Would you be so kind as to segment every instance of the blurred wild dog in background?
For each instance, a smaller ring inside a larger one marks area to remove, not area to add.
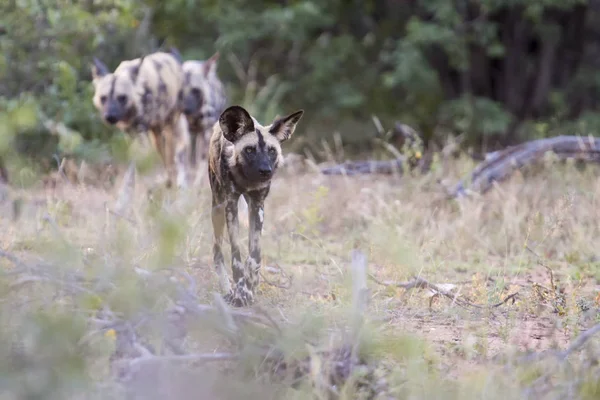
[[[167,187],[171,186],[176,178],[178,187],[186,187],[185,153],[188,149],[190,141],[188,123],[177,104],[184,81],[184,75],[181,63],[172,53],[156,52],[140,58],[122,61],[112,74],[101,60],[94,58],[92,69],[93,84],[95,89],[93,102],[105,123],[116,126],[126,133],[149,133],[150,141],[158,152],[167,171]]]
[[[191,138],[190,161],[191,166],[196,167],[198,156],[202,159],[206,158],[208,151],[208,146],[213,127],[226,106],[227,98],[223,85],[217,74],[219,52],[214,54],[206,60],[189,60],[184,62],[177,49],[172,48],[171,52],[176,55],[182,64],[184,75],[184,83],[180,97],[180,107],[187,119]]]

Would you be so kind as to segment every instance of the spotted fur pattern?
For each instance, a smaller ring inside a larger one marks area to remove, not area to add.
[[[167,186],[171,186],[176,176],[178,186],[186,186],[186,176],[184,158],[190,141],[187,120],[178,107],[178,99],[184,80],[182,65],[172,53],[156,52],[141,58],[122,61],[112,74],[105,65],[95,57],[92,69],[93,84],[95,89],[93,101],[95,107],[100,112],[105,123],[116,126],[123,131],[131,134],[140,133],[149,134],[151,143],[158,152],[166,168],[168,177]]]
[[[202,159],[206,158],[212,128],[225,108],[227,99],[223,85],[217,74],[217,64],[220,53],[216,53],[208,59],[202,61],[192,60],[183,62],[184,84],[180,98],[182,111],[186,115],[190,131],[191,142],[190,161],[192,167],[196,165],[198,154]],[[199,143],[201,147],[197,156],[197,147]]]
[[[269,193],[271,181],[279,166],[284,163],[280,144],[290,138],[303,114],[303,109],[284,117],[277,118],[269,125],[263,126],[243,108],[239,106],[231,106],[222,113],[214,127],[209,146],[208,163],[209,180],[212,193],[212,221],[214,237],[213,252],[213,259],[222,289],[228,302],[235,306],[245,306],[254,303],[254,291],[259,282],[259,271],[261,263],[261,249],[260,242],[264,218],[264,203]],[[246,201],[249,208],[249,254],[246,261],[242,263],[239,240],[238,202],[241,195]],[[232,257],[233,288],[226,273],[222,248],[224,229],[227,225]]]

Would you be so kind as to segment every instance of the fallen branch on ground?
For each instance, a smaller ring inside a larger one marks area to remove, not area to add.
[[[140,357],[127,360],[119,360],[114,362],[114,366],[120,368],[135,368],[146,363],[168,363],[179,362],[202,363],[225,361],[233,361],[239,359],[239,355],[232,353],[204,353],[200,354],[188,354],[164,356],[147,355]]]
[[[542,352],[528,354],[518,358],[514,361],[519,364],[534,362],[549,357],[554,357],[563,363],[570,355],[579,350],[596,334],[600,333],[600,322],[579,335],[571,344],[568,348],[562,351],[550,350],[546,350]]]
[[[577,338],[566,350],[557,353],[556,355],[559,360],[563,361],[570,355],[574,352],[580,349],[585,343],[591,339],[591,337],[600,332],[600,323],[594,326],[581,334]]]
[[[560,369],[564,369],[564,364],[569,356],[579,350],[595,335],[600,332],[600,324],[596,324],[586,331],[582,333],[563,351],[552,350],[548,350],[538,353],[527,354],[512,360],[504,365],[504,370],[512,370],[514,365],[521,365],[537,362],[549,358],[555,358],[559,363],[551,363],[541,375],[527,386],[523,392],[525,397],[529,398],[533,396],[537,398],[551,390],[556,389],[556,384],[552,383],[552,376]],[[570,384],[569,392],[583,384],[586,380],[579,375],[569,380]],[[588,355],[588,359],[581,368],[590,370],[597,363],[597,355]]]
[[[530,141],[488,154],[485,159],[471,172],[468,178],[462,180],[452,189],[448,190],[448,197],[453,198],[465,197],[468,193],[476,193],[483,194],[492,188],[495,182],[500,182],[506,180],[517,170],[540,161],[547,152],[553,152],[559,160],[573,159],[579,161],[600,163],[600,138],[591,137],[569,136],[564,135],[555,137]],[[362,161],[348,162],[338,165],[322,168],[321,173],[328,175],[338,175],[381,174],[388,175],[397,173],[401,175],[404,171],[405,159],[401,158],[387,161]]]
[[[342,164],[329,167],[325,167],[321,169],[321,173],[328,175],[347,175],[349,176],[361,174],[387,174],[385,175],[397,174],[402,175],[404,170],[404,158],[397,158],[397,159],[386,161],[359,161],[347,162]]]
[[[458,294],[454,294],[442,288],[438,285],[429,282],[421,277],[417,277],[410,281],[404,282],[384,282],[377,279],[373,275],[369,274],[369,277],[378,284],[385,286],[392,286],[406,289],[407,291],[413,289],[427,289],[432,290],[434,294],[438,294],[448,298],[461,307],[468,308],[486,309],[497,308],[505,304],[512,299],[513,303],[520,292],[516,292],[508,295],[505,299],[498,303],[490,305],[478,305],[459,298]]]
[[[493,153],[487,157],[485,161],[479,164],[467,179],[470,183],[468,191],[483,194],[492,188],[494,182],[500,182],[506,179],[515,171],[525,166],[533,164],[541,160],[547,152],[551,151],[557,156],[559,160],[574,159],[579,161],[600,162],[600,138],[589,137],[585,138],[577,136],[559,136],[551,138],[534,140]],[[465,179],[457,184],[449,194],[452,198],[466,196]]]
[[[396,157],[392,160],[375,161],[371,160],[363,161],[352,161],[329,167],[321,168],[321,173],[328,175],[346,175],[369,174],[384,174],[388,175],[395,174],[401,175],[408,170],[412,170],[420,166],[423,171],[427,170],[429,166],[422,157],[423,145],[423,140],[418,132],[409,126],[400,122],[396,122],[391,130],[386,133],[380,123],[375,117],[374,121],[380,135],[386,137],[394,143],[394,145],[388,143],[384,140],[378,139],[383,146]],[[415,153],[415,157],[410,155],[411,151]],[[402,154],[398,149],[403,150]]]

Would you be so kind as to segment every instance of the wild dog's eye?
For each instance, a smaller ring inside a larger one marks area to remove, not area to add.
[[[107,98],[104,94],[103,96],[100,97],[100,102],[103,104],[106,102]]]
[[[246,147],[245,150],[246,153],[249,154],[253,154],[255,152],[255,148],[253,147]]]
[[[276,152],[275,148],[271,147],[268,150],[269,155],[274,155]]]
[[[119,95],[117,98],[117,101],[122,104],[125,104],[127,100],[127,96],[123,95]]]

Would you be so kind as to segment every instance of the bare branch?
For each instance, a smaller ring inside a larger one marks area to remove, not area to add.
[[[151,362],[188,362],[201,363],[223,361],[231,361],[239,359],[239,355],[232,353],[204,353],[200,354],[190,354],[166,356],[146,356],[130,360],[129,361],[131,367],[139,364]]]
[[[490,305],[478,305],[458,298],[457,295],[451,293],[441,288],[437,285],[431,283],[421,277],[417,277],[410,281],[404,282],[384,282],[377,279],[373,275],[369,274],[369,277],[378,284],[385,286],[393,286],[402,288],[409,290],[416,288],[419,289],[429,289],[450,299],[458,305],[465,308],[472,307],[470,308],[485,309],[497,308],[511,300],[514,300],[520,293],[516,292],[509,295],[503,300],[501,302]]]
[[[291,275],[287,275],[281,267],[277,266],[275,267],[270,267],[271,270],[277,271],[281,273],[284,277],[284,278],[287,277],[287,282],[286,284],[282,284],[269,280],[260,272],[260,276],[266,284],[267,284],[274,287],[285,290],[290,288],[292,284],[292,277]]]
[[[0,249],[0,257],[4,258],[8,260],[16,266],[20,268],[21,269],[28,269],[28,266],[17,257],[12,254]]]
[[[346,175],[348,176],[362,174],[387,174],[385,175],[397,174],[401,175],[403,172],[404,158],[398,158],[398,159],[386,161],[360,161],[348,162],[338,165],[333,165],[335,166],[321,168],[321,173],[328,175]]]
[[[565,350],[556,354],[560,361],[564,361],[569,355],[578,350],[588,341],[592,338],[591,337],[600,332],[600,323],[595,325],[591,328],[579,335],[575,341]]]
[[[508,178],[512,173],[521,168],[539,161],[548,152],[553,152],[560,160],[571,159],[599,163],[600,159],[600,139],[592,137],[584,138],[577,136],[558,136],[550,138],[531,141],[496,152],[475,168],[468,179],[470,183],[469,191],[483,194],[492,188],[494,182],[500,182]],[[448,194],[452,197],[462,197],[468,193],[464,186],[466,181],[462,181]]]

